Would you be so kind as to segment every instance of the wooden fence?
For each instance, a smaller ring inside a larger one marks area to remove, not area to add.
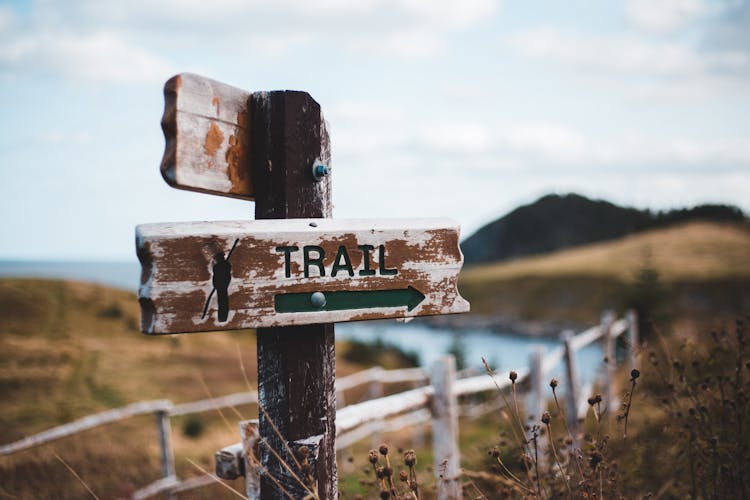
[[[500,403],[496,400],[459,407],[458,398],[491,391],[501,391],[511,386],[508,376],[482,374],[468,375],[455,372],[455,362],[451,355],[434,362],[429,371],[419,368],[386,371],[378,366],[336,380],[336,389],[340,407],[336,414],[337,449],[343,449],[366,437],[428,423],[432,425],[436,474],[443,473],[443,494],[447,498],[456,493],[459,471],[458,416],[477,417],[497,409]],[[245,475],[248,497],[257,498],[257,484],[251,473],[245,474],[245,451],[253,446],[252,439],[226,447],[215,454],[217,475],[207,474],[180,481],[175,472],[171,435],[170,417],[205,412],[222,408],[257,403],[257,392],[251,391],[181,404],[174,404],[167,400],[144,401],[85,417],[0,447],[0,455],[8,455],[103,425],[140,415],[154,414],[156,420],[161,452],[162,478],[135,492],[132,498],[141,499],[164,493],[172,494],[207,485],[221,478],[232,479]],[[528,380],[527,410],[538,417],[546,404],[545,377],[563,361],[565,369],[566,413],[573,422],[587,410],[586,395],[589,391],[579,387],[573,353],[597,341],[602,341],[604,355],[602,384],[605,404],[616,406],[615,363],[614,345],[617,337],[628,331],[629,363],[634,368],[637,364],[638,331],[636,313],[630,310],[625,318],[617,320],[611,312],[604,313],[600,324],[575,335],[570,330],[561,334],[561,345],[546,354],[541,350],[532,350],[527,367],[518,367],[516,384]],[[376,398],[344,406],[346,391],[366,384],[371,387],[367,394]],[[413,389],[381,397],[383,384],[416,384]],[[249,431],[243,426],[243,434]]]

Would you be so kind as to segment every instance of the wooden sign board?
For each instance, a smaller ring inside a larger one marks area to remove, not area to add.
[[[254,193],[250,174],[249,127],[250,120],[248,114],[250,93],[204,77],[184,72],[168,80],[164,86],[165,104],[162,125],[165,138],[165,150],[161,166],[162,176],[169,185],[176,188],[245,199],[253,199]]]
[[[459,226],[449,219],[341,220],[329,219],[286,219],[219,222],[198,222],[147,224],[136,227],[137,254],[142,265],[139,299],[142,312],[142,331],[152,334],[164,334],[420,316],[468,312],[469,304],[458,293],[455,283],[464,259],[459,248]]]

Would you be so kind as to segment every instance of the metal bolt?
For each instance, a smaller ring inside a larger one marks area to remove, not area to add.
[[[310,296],[311,305],[318,309],[322,309],[326,304],[326,300],[325,295],[321,292],[315,292]]]
[[[329,169],[326,165],[319,162],[315,162],[312,167],[312,172],[313,176],[316,181],[320,181],[330,173]]]

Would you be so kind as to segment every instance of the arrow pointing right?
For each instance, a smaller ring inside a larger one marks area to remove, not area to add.
[[[276,312],[283,313],[330,311],[341,310],[380,308],[391,307],[407,307],[407,311],[411,311],[425,299],[424,295],[412,286],[402,289],[374,290],[349,291],[313,292],[299,293],[277,294],[274,299]]]

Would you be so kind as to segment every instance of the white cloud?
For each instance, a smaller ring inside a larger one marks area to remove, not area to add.
[[[0,68],[4,73],[27,72],[54,74],[75,78],[132,82],[156,81],[169,74],[168,53],[179,54],[198,49],[203,52],[214,50],[227,57],[244,47],[273,58],[290,53],[293,49],[318,47],[351,55],[377,55],[385,57],[410,59],[438,54],[444,49],[446,36],[458,30],[465,30],[498,11],[498,0],[467,0],[458,4],[448,0],[327,0],[311,2],[304,0],[280,0],[273,2],[238,0],[130,0],[126,2],[103,2],[96,0],[72,0],[66,3],[46,1],[35,2],[30,13],[22,15],[7,7],[0,7]],[[14,19],[20,22],[19,29],[11,29]]]
[[[459,2],[452,0],[396,0],[397,9],[413,15],[422,22],[435,23],[446,26],[466,27],[495,13],[499,8],[498,2],[494,0],[463,0]]]
[[[133,45],[112,33],[101,32],[83,35],[58,33],[40,33],[18,36],[9,40],[0,40],[0,69],[6,72],[18,72],[58,74],[71,79],[120,82],[160,82],[174,72],[168,62],[145,49]]]
[[[626,5],[626,14],[628,18],[637,28],[653,32],[666,33],[675,31],[684,28],[704,14],[708,12],[709,8],[702,0],[627,0]]]
[[[49,130],[38,133],[34,138],[36,143],[41,146],[61,146],[66,145],[76,147],[88,145],[93,142],[93,136],[89,131],[81,130],[62,130],[56,129],[54,130]]]
[[[627,95],[661,101],[685,98],[691,99],[731,92],[747,93],[747,81],[750,76],[750,51],[736,49],[712,50],[702,49],[687,41],[655,39],[627,33],[612,35],[584,34],[544,28],[512,34],[506,38],[506,45],[522,56],[555,63],[580,75],[598,77],[613,85],[622,85],[621,77],[633,78],[624,90]]]
[[[0,5],[0,33],[8,31],[15,22],[15,16],[12,9],[9,5]]]
[[[534,122],[488,125],[473,123],[444,122],[432,124],[410,138],[402,138],[401,142],[391,142],[390,146],[396,148],[410,148],[416,156],[431,162],[446,155],[458,155],[468,160],[481,170],[488,170],[481,163],[503,165],[504,169],[511,165],[525,165],[536,168],[597,170],[602,169],[623,169],[642,172],[657,167],[670,171],[689,171],[708,167],[730,171],[750,168],[750,137],[711,139],[696,139],[681,137],[658,137],[632,132],[595,138],[574,127],[558,123]]]

